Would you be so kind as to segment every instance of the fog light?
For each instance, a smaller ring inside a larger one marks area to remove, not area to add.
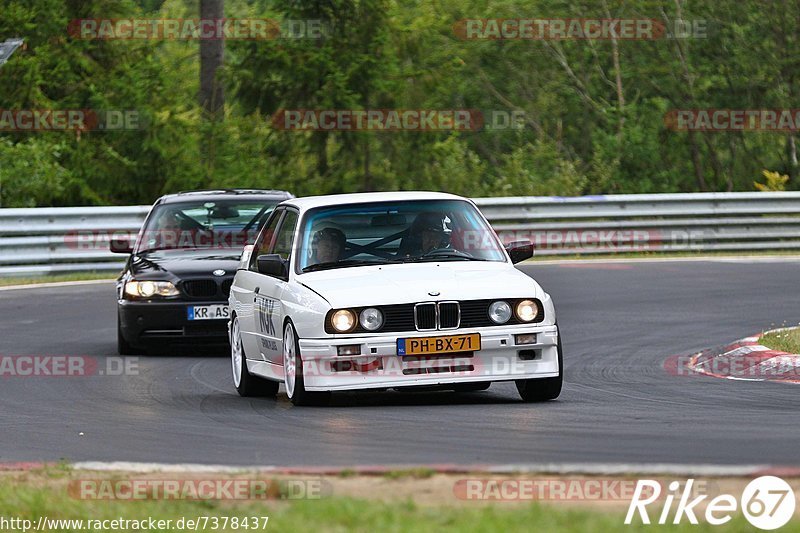
[[[520,334],[515,336],[515,343],[518,345],[522,345],[537,344],[537,334]]]
[[[337,347],[337,352],[338,356],[352,356],[361,355],[361,345],[343,345]]]

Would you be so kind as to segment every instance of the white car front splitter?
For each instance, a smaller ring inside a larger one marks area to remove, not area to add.
[[[301,339],[299,343],[303,361],[303,372],[306,388],[310,391],[330,391],[478,382],[557,377],[559,373],[557,326],[551,325],[501,328],[480,328],[448,333],[452,334],[479,333],[481,337],[481,350],[473,352],[419,356],[397,356],[397,338],[442,336],[446,332],[437,332],[426,335],[419,332],[330,339]],[[536,344],[519,345],[515,344],[515,334],[537,334]],[[337,354],[337,347],[359,345],[361,355],[341,356]]]

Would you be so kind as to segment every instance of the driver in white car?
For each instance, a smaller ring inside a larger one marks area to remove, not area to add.
[[[336,262],[340,260],[345,247],[346,237],[342,231],[336,228],[331,227],[327,227],[316,232],[313,237],[312,242],[312,254],[310,264]]]
[[[449,247],[452,231],[450,227],[450,219],[444,214],[433,212],[423,212],[418,215],[410,226],[408,235],[404,238],[398,253],[402,257],[413,257],[420,256],[433,250]]]

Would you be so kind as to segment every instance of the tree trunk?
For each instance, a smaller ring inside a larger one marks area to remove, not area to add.
[[[216,118],[218,111],[224,106],[224,95],[223,88],[216,78],[217,70],[223,65],[224,39],[200,39],[200,77],[199,104],[208,116]],[[224,0],[200,0],[200,18],[204,20],[219,20],[224,18]]]
[[[618,138],[621,143],[623,135],[625,120],[625,99],[622,78],[618,40],[616,36],[612,31],[611,41],[613,66],[615,74],[615,83],[616,87],[618,111],[619,115],[618,120]],[[606,17],[611,20],[611,14],[604,0],[603,5]]]
[[[688,132],[688,140],[690,145],[691,157],[695,173],[696,185],[701,192],[704,192],[708,190],[706,184],[702,162],[701,163],[700,151],[694,131],[690,130]]]
[[[789,133],[786,140],[786,146],[787,156],[789,163],[789,173],[790,179],[792,182],[796,178],[798,169],[798,155],[795,137],[793,133]]]
[[[217,71],[223,65],[224,39],[200,39],[200,84],[198,99],[202,112],[203,122],[200,140],[200,155],[203,172],[202,187],[210,187],[213,183],[214,168],[216,149],[217,122],[221,117],[224,110],[224,99],[223,86],[217,81]],[[224,18],[224,0],[200,0],[200,19],[216,21]]]

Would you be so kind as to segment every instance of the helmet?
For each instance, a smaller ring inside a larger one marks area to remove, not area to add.
[[[436,234],[436,248],[445,248],[449,247],[452,233],[449,217],[441,213],[433,212],[423,212],[418,215],[412,224],[410,231],[410,236],[415,247],[421,247],[423,236],[428,233]]]
[[[443,234],[443,236],[449,236],[452,231],[450,227],[450,220],[447,216],[440,213],[432,212],[424,212],[419,214],[412,225],[412,229],[418,232],[429,231]]]

